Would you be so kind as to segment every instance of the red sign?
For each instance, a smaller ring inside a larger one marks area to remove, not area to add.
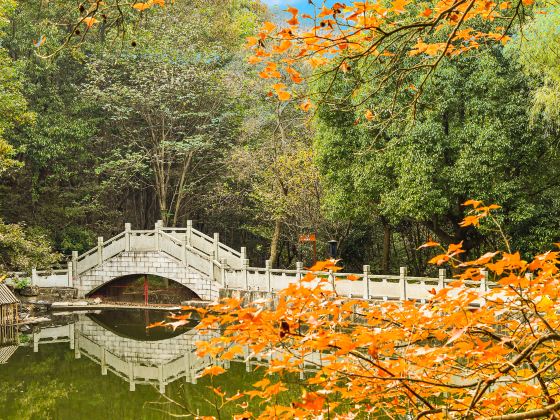
[[[299,242],[316,242],[316,239],[315,234],[301,234],[299,238]]]

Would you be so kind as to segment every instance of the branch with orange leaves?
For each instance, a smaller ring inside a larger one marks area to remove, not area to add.
[[[285,84],[293,74],[293,65],[298,62],[311,67],[314,71],[310,77],[315,80],[331,75],[331,80],[325,92],[311,92],[308,98],[314,96],[322,100],[332,87],[333,80],[341,73],[348,73],[353,68],[360,68],[361,73],[366,79],[371,72],[376,82],[373,92],[378,92],[392,83],[396,92],[401,90],[405,80],[416,71],[426,70],[411,100],[411,109],[414,113],[424,85],[445,57],[453,57],[480,47],[481,43],[507,42],[511,28],[515,22],[521,22],[527,13],[525,8],[533,8],[533,0],[502,1],[474,0],[429,1],[420,4],[406,0],[396,0],[391,2],[355,1],[345,4],[337,2],[328,6],[323,2],[322,6],[317,5],[313,16],[306,14],[299,15],[299,10],[292,7],[285,9],[292,16],[280,27],[266,21],[258,34],[248,39],[248,46],[253,52],[250,62],[256,65],[262,65],[261,77],[278,80]],[[479,23],[501,20],[507,21],[506,27],[497,27],[495,31],[486,29]],[[287,100],[292,96],[286,88],[277,95],[280,100]],[[294,84],[300,83],[307,78],[298,76],[292,79]],[[358,90],[362,82],[358,79],[352,92]],[[405,56],[413,65],[406,64]],[[374,62],[376,70],[372,72]]]
[[[460,261],[461,245],[453,245],[432,262],[437,263],[442,259],[457,266],[457,280],[433,293],[429,301],[374,302],[361,299],[343,299],[333,291],[323,273],[340,269],[334,260],[321,262],[310,268],[318,273],[309,273],[300,281],[279,292],[273,308],[267,299],[243,305],[241,299],[227,299],[212,307],[198,326],[199,330],[222,331],[220,336],[198,344],[200,354],[230,360],[241,357],[262,357],[271,360],[264,379],[252,390],[243,391],[244,395],[263,397],[266,407],[261,418],[266,418],[276,404],[275,398],[285,388],[281,373],[307,372],[301,385],[306,390],[299,405],[279,408],[280,418],[312,418],[324,412],[352,416],[359,410],[376,415],[401,416],[406,414],[405,405],[416,418],[436,418],[446,412],[459,413],[463,416],[514,416],[530,419],[542,412],[554,413],[560,391],[558,360],[557,354],[560,350],[559,253],[551,252],[536,256],[532,261],[524,261],[519,253],[490,252],[472,261]],[[472,200],[465,203],[474,209],[465,222],[477,225],[499,207]],[[482,290],[470,284],[479,281],[482,268],[492,273],[496,282],[490,290]],[[208,368],[220,374],[223,368]],[[434,242],[425,246],[440,246]]]
[[[104,33],[110,28],[115,28],[117,35],[120,35],[123,41],[126,31],[126,26],[142,17],[143,13],[156,6],[163,8],[167,5],[165,0],[128,1],[118,0],[86,0],[79,2],[77,6],[69,7],[65,19],[75,13],[77,14],[77,18],[64,23],[65,27],[69,26],[68,34],[60,44],[53,46],[49,51],[49,39],[43,35],[40,42],[35,45],[37,49],[36,54],[40,57],[45,59],[52,58],[71,46],[77,47],[81,45],[96,26],[102,25]],[[49,52],[43,53],[44,49]]]

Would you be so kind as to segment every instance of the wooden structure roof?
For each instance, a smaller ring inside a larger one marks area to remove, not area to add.
[[[18,323],[19,317],[19,300],[5,284],[0,284],[0,325],[13,325]],[[2,342],[2,336],[0,336],[0,345]]]
[[[6,285],[2,284],[0,284],[0,305],[11,304],[18,304],[19,302],[18,298],[14,295],[14,294]]]

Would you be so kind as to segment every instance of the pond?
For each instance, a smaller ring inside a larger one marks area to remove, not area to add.
[[[4,343],[0,348],[0,419],[163,419],[174,418],[171,414],[184,414],[217,415],[214,405],[216,394],[211,390],[209,377],[195,378],[206,367],[212,365],[212,359],[196,357],[195,342],[206,338],[194,328],[196,322],[174,331],[163,329],[146,329],[145,325],[165,319],[167,312],[137,310],[115,310],[53,317],[53,325],[45,326],[24,334],[20,332],[18,340],[11,345]],[[263,377],[262,369],[245,362],[232,363],[228,372],[214,378],[214,385],[232,394]],[[231,418],[227,407],[222,413],[222,418]],[[182,408],[169,400],[177,401]]]

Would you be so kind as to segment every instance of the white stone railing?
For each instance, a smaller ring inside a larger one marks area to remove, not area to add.
[[[230,267],[241,267],[245,252],[244,248],[237,251],[219,242],[219,234],[215,233],[213,238],[192,228],[192,222],[188,221],[187,228],[163,228],[160,222],[156,223],[154,230],[132,230],[129,223],[125,224],[125,231],[105,241],[102,237],[99,237],[97,246],[80,255],[76,252],[72,252],[71,273],[70,278],[76,278],[83,273],[100,265],[105,261],[122,252],[142,252],[153,251],[162,252],[190,267],[219,281],[222,277],[220,273],[222,265]]]
[[[439,269],[439,277],[420,277],[408,276],[406,267],[400,267],[400,275],[385,275],[371,274],[369,265],[364,265],[363,273],[319,272],[312,273],[319,277],[326,278],[329,289],[344,297],[387,300],[405,300],[409,299],[426,300],[433,296],[429,291],[442,289],[455,279],[446,278],[446,269]],[[291,283],[297,282],[310,272],[303,269],[302,263],[297,262],[297,270],[272,269],[268,260],[264,268],[246,266],[238,270],[226,270],[222,283],[224,288],[270,292],[278,291],[285,288]],[[479,282],[470,281],[465,283],[470,287],[478,288],[482,291],[488,290],[489,286],[486,278]],[[349,276],[356,280],[348,280]]]
[[[190,345],[181,349],[182,355],[177,355],[164,362],[155,364],[148,360],[132,361],[107,349],[100,343],[96,341],[96,337],[91,337],[81,332],[80,328],[85,321],[81,319],[76,323],[60,326],[43,328],[38,332],[33,333],[33,352],[39,352],[41,345],[59,343],[68,343],[71,350],[74,350],[75,358],[79,359],[83,355],[101,366],[101,374],[106,376],[109,371],[128,382],[131,391],[135,390],[136,385],[148,384],[158,387],[160,392],[165,392],[165,387],[176,380],[184,377],[188,382],[196,383],[197,377],[204,368],[212,364],[210,357],[198,357],[195,353],[196,348],[194,343],[202,338],[190,332],[185,333],[192,337]],[[122,339],[122,351],[127,352],[126,339]],[[170,340],[163,340],[160,345],[165,346]],[[152,347],[148,346],[154,342],[147,342],[147,351]],[[142,347],[142,341],[137,341],[138,346]]]
[[[238,251],[220,242],[219,234],[216,233],[211,237],[193,228],[192,221],[187,221],[187,228],[163,227],[159,220],[153,230],[131,230],[131,223],[125,223],[125,231],[107,240],[99,236],[97,246],[79,256],[77,252],[72,252],[72,260],[66,269],[43,271],[32,270],[30,283],[42,287],[72,287],[75,281],[80,275],[122,252],[140,252],[157,251],[167,255],[183,265],[211,278],[225,288],[273,292],[283,289],[291,283],[299,281],[308,271],[304,270],[303,264],[298,262],[295,270],[277,269],[271,268],[270,261],[266,261],[265,267],[251,267],[244,246]],[[399,275],[383,275],[371,274],[369,265],[365,265],[361,274],[351,274],[352,281],[347,279],[350,273],[323,272],[316,275],[328,278],[332,289],[342,296],[389,300],[394,299],[406,300],[411,299],[424,300],[431,296],[430,291],[441,289],[453,280],[447,279],[445,270],[440,269],[438,277],[408,277],[406,267],[401,267]],[[488,289],[488,283],[485,278],[482,282],[472,282],[470,286],[479,288],[483,291]],[[14,278],[24,273],[12,273]]]
[[[28,279],[30,285],[41,287],[72,287],[73,282],[72,275],[71,263],[68,263],[68,268],[64,269],[40,270],[32,269],[31,273],[23,272],[12,272],[8,273],[8,277],[5,282],[10,285],[14,285],[18,279]]]

